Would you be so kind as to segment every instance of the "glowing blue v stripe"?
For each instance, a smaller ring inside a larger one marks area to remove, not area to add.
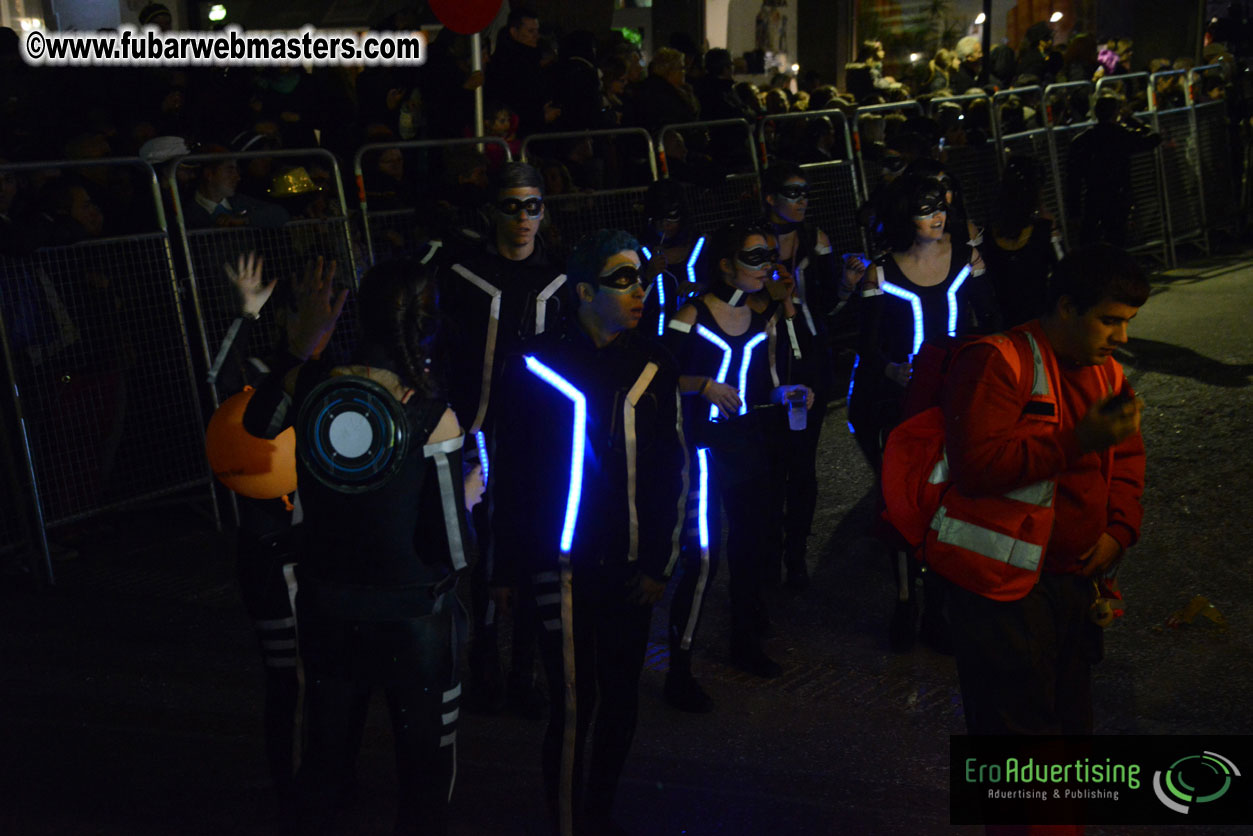
[[[570,480],[560,547],[562,554],[569,554],[571,547],[580,504],[583,474],[587,409],[585,396],[565,379],[533,356],[527,355],[524,360],[529,370],[560,392],[572,402],[574,409],[571,456]]]
[[[753,350],[759,344],[768,336],[763,331],[751,339],[744,347],[741,360],[738,392],[741,402],[739,414],[746,414],[748,408],[746,395],[747,377]]]
[[[695,284],[695,266],[706,240],[704,236],[700,236],[697,240],[689,256],[686,266],[687,276],[690,283]]]
[[[657,333],[659,337],[663,336],[667,320],[666,311],[666,301],[664,283],[664,271],[660,271],[657,276],[655,283],[658,292],[659,312],[659,316],[657,326]],[[641,252],[643,253],[645,261],[651,260],[652,254],[648,247],[641,246]]]
[[[906,301],[911,305],[914,321],[913,345],[911,356],[916,355],[919,351],[924,340],[922,302],[920,297],[914,293],[884,280],[881,285],[884,292]]]
[[[698,334],[721,349],[723,353],[723,359],[715,380],[719,383],[725,383],[726,376],[729,370],[732,354],[732,349],[727,343],[706,327],[698,324],[696,328]],[[709,421],[716,420],[717,409],[716,405],[710,405]]]
[[[707,458],[708,448],[698,448],[697,452],[699,471],[698,530],[700,547],[707,550],[709,546],[709,535],[707,514],[708,510],[708,463]]]
[[[482,471],[482,481],[485,486],[487,484],[489,472],[489,462],[484,432],[480,430],[475,433],[475,437]]]
[[[947,291],[948,311],[948,336],[952,337],[956,336],[957,320],[958,309],[956,295],[958,291],[970,274],[971,266],[967,263],[959,273]]]

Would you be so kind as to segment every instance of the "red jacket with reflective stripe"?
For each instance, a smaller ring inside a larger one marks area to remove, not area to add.
[[[944,389],[945,433],[954,486],[972,496],[999,494],[1047,478],[1056,479],[1055,523],[1044,560],[1044,572],[1078,572],[1077,558],[1088,551],[1105,532],[1127,549],[1138,539],[1143,513],[1140,501],[1144,488],[1145,450],[1139,433],[1102,453],[1080,453],[1075,433],[1076,424],[1111,385],[1126,394],[1134,394],[1113,357],[1098,367],[1058,366],[1058,424],[1028,426],[1019,421],[1030,366],[1024,365],[1022,378],[1017,379],[998,354],[978,345],[954,359]],[[1037,320],[1013,330],[1032,333],[1043,352],[1052,358],[1052,350]]]

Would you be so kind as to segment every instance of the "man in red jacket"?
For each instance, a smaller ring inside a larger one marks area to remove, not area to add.
[[[968,732],[972,734],[1089,734],[1093,730],[1090,667],[1102,657],[1102,631],[1091,615],[1098,579],[1111,573],[1140,532],[1146,452],[1139,432],[1141,408],[1112,354],[1127,342],[1127,326],[1149,295],[1149,282],[1135,261],[1122,250],[1103,244],[1078,249],[1055,268],[1049,315],[1020,327],[1034,338],[1035,365],[1053,368],[1054,403],[1031,401],[1032,357],[1017,374],[1000,350],[982,342],[958,353],[944,385],[945,447],[953,486],[970,498],[1003,496],[1038,483],[1055,482],[1054,522],[1036,582],[1025,596],[1009,601],[995,589],[971,592],[959,572],[948,573],[950,618]],[[1024,417],[1042,410],[1056,409],[1056,422]]]

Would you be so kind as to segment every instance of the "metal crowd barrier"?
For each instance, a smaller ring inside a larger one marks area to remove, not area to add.
[[[1225,99],[1197,102],[1196,97],[1196,80],[1199,74],[1210,72],[1223,72],[1221,65],[1207,65],[1188,70],[1186,89],[1188,106],[1192,109],[1197,162],[1202,193],[1202,207],[1208,230],[1231,230],[1235,228],[1240,196],[1237,186],[1238,178],[1232,154],[1229,113]]]
[[[55,580],[45,531],[106,512],[128,508],[192,489],[206,488],[215,523],[220,518],[203,446],[203,424],[183,306],[176,279],[169,232],[156,175],[151,166],[135,158],[7,164],[3,171],[77,170],[85,184],[99,172],[134,189],[127,219],[146,215],[145,202],[150,201],[152,231],[40,248],[28,255],[0,257],[0,295],[6,323],[0,335],[16,426],[16,460],[23,473],[35,549],[43,553],[43,571],[49,583]]]
[[[449,149],[466,146],[498,149],[497,154],[500,161],[511,162],[513,158],[507,142],[498,137],[470,137],[472,138],[374,143],[360,147],[352,159],[366,253],[368,263],[372,265],[415,250],[434,230],[422,229],[418,210],[413,206],[391,206],[370,208],[368,196],[376,182],[367,173],[363,164],[391,150],[398,150],[403,154],[402,163],[407,171],[414,167],[428,175],[428,181],[447,173],[446,162],[440,155]],[[462,226],[474,225],[476,207],[465,209],[453,206],[448,208],[452,221]],[[396,203],[437,200],[441,195],[439,190],[434,194],[397,195]],[[445,194],[455,194],[456,184],[449,184]],[[414,178],[403,182],[420,182]],[[417,159],[421,155],[429,155],[424,159]]]
[[[860,107],[856,109],[853,120],[852,133],[855,155],[862,182],[862,194],[869,196],[873,194],[882,181],[881,167],[874,165],[868,165],[866,155],[867,145],[875,142],[882,141],[885,137],[864,136],[863,124],[868,118],[880,118],[881,114],[910,111],[917,115],[921,115],[923,111],[921,105],[913,100]]]
[[[729,156],[712,160],[708,179],[698,177],[701,183],[685,182],[696,228],[704,234],[733,222],[749,221],[760,216],[761,210],[759,161],[753,134],[753,126],[742,118],[666,125],[658,131],[657,142],[663,177],[673,176],[677,161],[669,159],[665,150],[668,137],[709,133],[714,147]],[[742,145],[739,139],[740,131],[743,135]]]
[[[235,264],[239,256],[255,250],[265,257],[264,277],[286,280],[302,274],[317,256],[336,261],[336,283],[355,289],[358,275],[356,249],[337,161],[328,151],[317,149],[190,155],[169,162],[166,172],[166,184],[178,221],[183,261],[197,325],[202,370],[207,372],[239,310],[236,294],[225,274],[224,265]],[[195,192],[182,193],[178,179],[179,168],[233,161],[300,161],[307,168],[322,163],[326,176],[318,192],[305,196],[307,216],[278,221],[272,200],[266,210],[272,216],[265,225],[223,226],[188,226],[186,212]],[[272,351],[277,334],[274,305],[267,303],[252,334],[245,356],[265,357]],[[346,357],[356,339],[351,295],[328,349],[332,357]],[[212,385],[209,391],[214,408],[229,394]]]
[[[1079,241],[1078,218],[1073,218],[1065,201],[1070,144],[1076,136],[1095,124],[1091,119],[1091,104],[1096,90],[1093,82],[1081,81],[1055,84],[1047,86],[1044,91],[1045,114],[1051,129],[1051,135],[1056,163],[1056,192],[1062,196],[1063,214],[1054,218],[1068,246],[1073,246]],[[1074,119],[1073,106],[1076,99],[1086,102],[1082,119]],[[1055,104],[1061,98],[1062,104]]]
[[[831,120],[836,131],[837,143],[841,143],[839,159],[832,161],[805,163],[800,166],[809,184],[810,194],[807,217],[826,233],[836,251],[842,253],[866,251],[864,232],[857,220],[857,211],[864,200],[854,160],[854,151],[847,117],[839,108],[812,112],[796,112],[768,117],[768,120],[785,124],[790,121],[802,123],[812,118],[825,117]],[[757,134],[759,145],[765,155],[765,125],[767,118],[758,124]],[[777,160],[766,155],[762,159],[767,166]]]
[[[971,104],[977,101],[987,104],[988,136],[981,142],[971,142],[967,135],[963,144],[945,144],[945,165],[948,172],[955,176],[962,189],[962,196],[968,216],[980,227],[985,227],[990,221],[1000,179],[998,163],[999,159],[997,123],[992,114],[992,98],[985,93],[931,99],[931,116],[936,117],[940,109],[947,104],[957,105],[962,110],[961,121],[966,121]],[[966,126],[962,126],[962,134],[966,134]]]
[[[1000,165],[1002,172],[1006,155],[1030,158],[1047,167],[1047,176],[1041,179],[1041,192],[1040,197],[1042,208],[1059,220],[1065,237],[1066,223],[1066,210],[1063,184],[1052,130],[1043,111],[1044,91],[1042,87],[1033,86],[999,91],[993,98],[992,110],[997,128]],[[1003,102],[1012,97],[1034,101],[1038,109],[1032,119],[1042,124],[1042,127],[1029,127],[1025,130],[1014,132],[1008,129],[1003,120]]]
[[[535,152],[548,143],[567,143],[580,140],[600,141],[602,148],[620,156],[627,152],[632,161],[631,168],[636,169],[633,179],[641,182],[587,191],[577,190],[562,194],[545,194],[545,220],[551,245],[559,257],[564,257],[581,237],[600,228],[618,228],[637,234],[644,224],[642,205],[649,184],[658,178],[657,156],[652,138],[644,128],[619,128],[587,131],[532,135],[523,142],[522,158],[533,165],[540,164],[544,156]],[[637,152],[629,151],[637,145]]]
[[[1176,263],[1175,248],[1182,243],[1196,243],[1207,255],[1210,251],[1205,213],[1204,186],[1198,151],[1194,109],[1190,105],[1187,73],[1184,69],[1152,73],[1147,90],[1153,127],[1162,137],[1160,157],[1163,188],[1162,201],[1166,210],[1170,233],[1168,239],[1171,266]],[[1159,101],[1159,85],[1164,81],[1168,86],[1173,82],[1180,85],[1178,106],[1163,107],[1167,102]]]

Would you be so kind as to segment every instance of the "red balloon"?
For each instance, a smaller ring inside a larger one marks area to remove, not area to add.
[[[503,0],[430,0],[430,6],[440,21],[448,28],[459,34],[473,34],[481,31],[495,19],[501,7]]]

